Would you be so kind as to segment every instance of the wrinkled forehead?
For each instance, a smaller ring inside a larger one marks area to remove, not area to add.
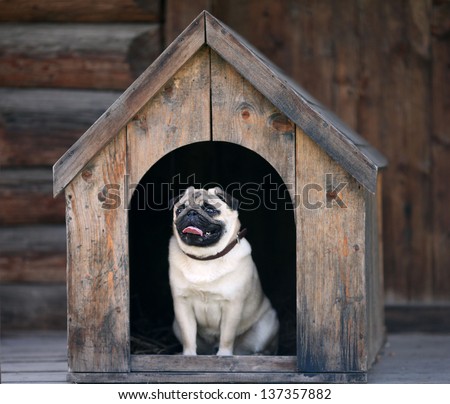
[[[211,190],[208,191],[203,189],[188,189],[181,199],[180,198],[179,204],[183,204],[187,206],[201,206],[206,203],[215,206],[220,206],[221,202],[220,198]]]

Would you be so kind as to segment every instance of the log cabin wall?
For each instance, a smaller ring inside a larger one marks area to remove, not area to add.
[[[162,32],[163,10],[161,0],[97,0],[91,1],[51,0],[43,2],[35,0],[20,0],[16,2],[0,0],[0,281],[3,329],[66,328],[66,254],[64,197],[52,198],[52,165],[95,121],[163,50]]]
[[[91,2],[63,0],[22,0],[14,2],[0,0],[0,283],[4,328],[65,328],[65,264],[64,199],[52,199],[51,166],[140,73],[190,22],[201,10],[206,9],[236,31],[389,158],[390,165],[383,177],[383,238],[387,318],[397,319],[396,306],[404,306],[417,317],[416,306],[425,307],[432,316],[450,306],[450,212],[447,207],[450,191],[448,185],[450,137],[449,126],[450,1],[446,0],[381,1],[377,0],[316,0],[312,1],[228,0],[96,0]],[[441,329],[450,326],[439,316]],[[401,320],[406,322],[410,316],[402,314]]]

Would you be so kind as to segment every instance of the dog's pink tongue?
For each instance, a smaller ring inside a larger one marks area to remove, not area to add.
[[[188,226],[181,232],[184,233],[188,233],[196,235],[203,236],[203,232],[202,230],[197,228],[193,226]]]

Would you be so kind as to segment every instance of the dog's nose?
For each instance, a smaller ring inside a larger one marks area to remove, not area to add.
[[[188,217],[193,217],[198,215],[198,212],[194,210],[190,210],[187,214]]]

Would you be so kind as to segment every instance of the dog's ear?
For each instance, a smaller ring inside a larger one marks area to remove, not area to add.
[[[181,194],[179,195],[174,197],[169,200],[169,210],[172,210],[175,204],[180,200],[183,195]]]
[[[214,190],[214,194],[215,193],[217,197],[227,204],[232,210],[237,210],[239,206],[239,201],[229,194],[224,191],[220,188],[215,186]]]

